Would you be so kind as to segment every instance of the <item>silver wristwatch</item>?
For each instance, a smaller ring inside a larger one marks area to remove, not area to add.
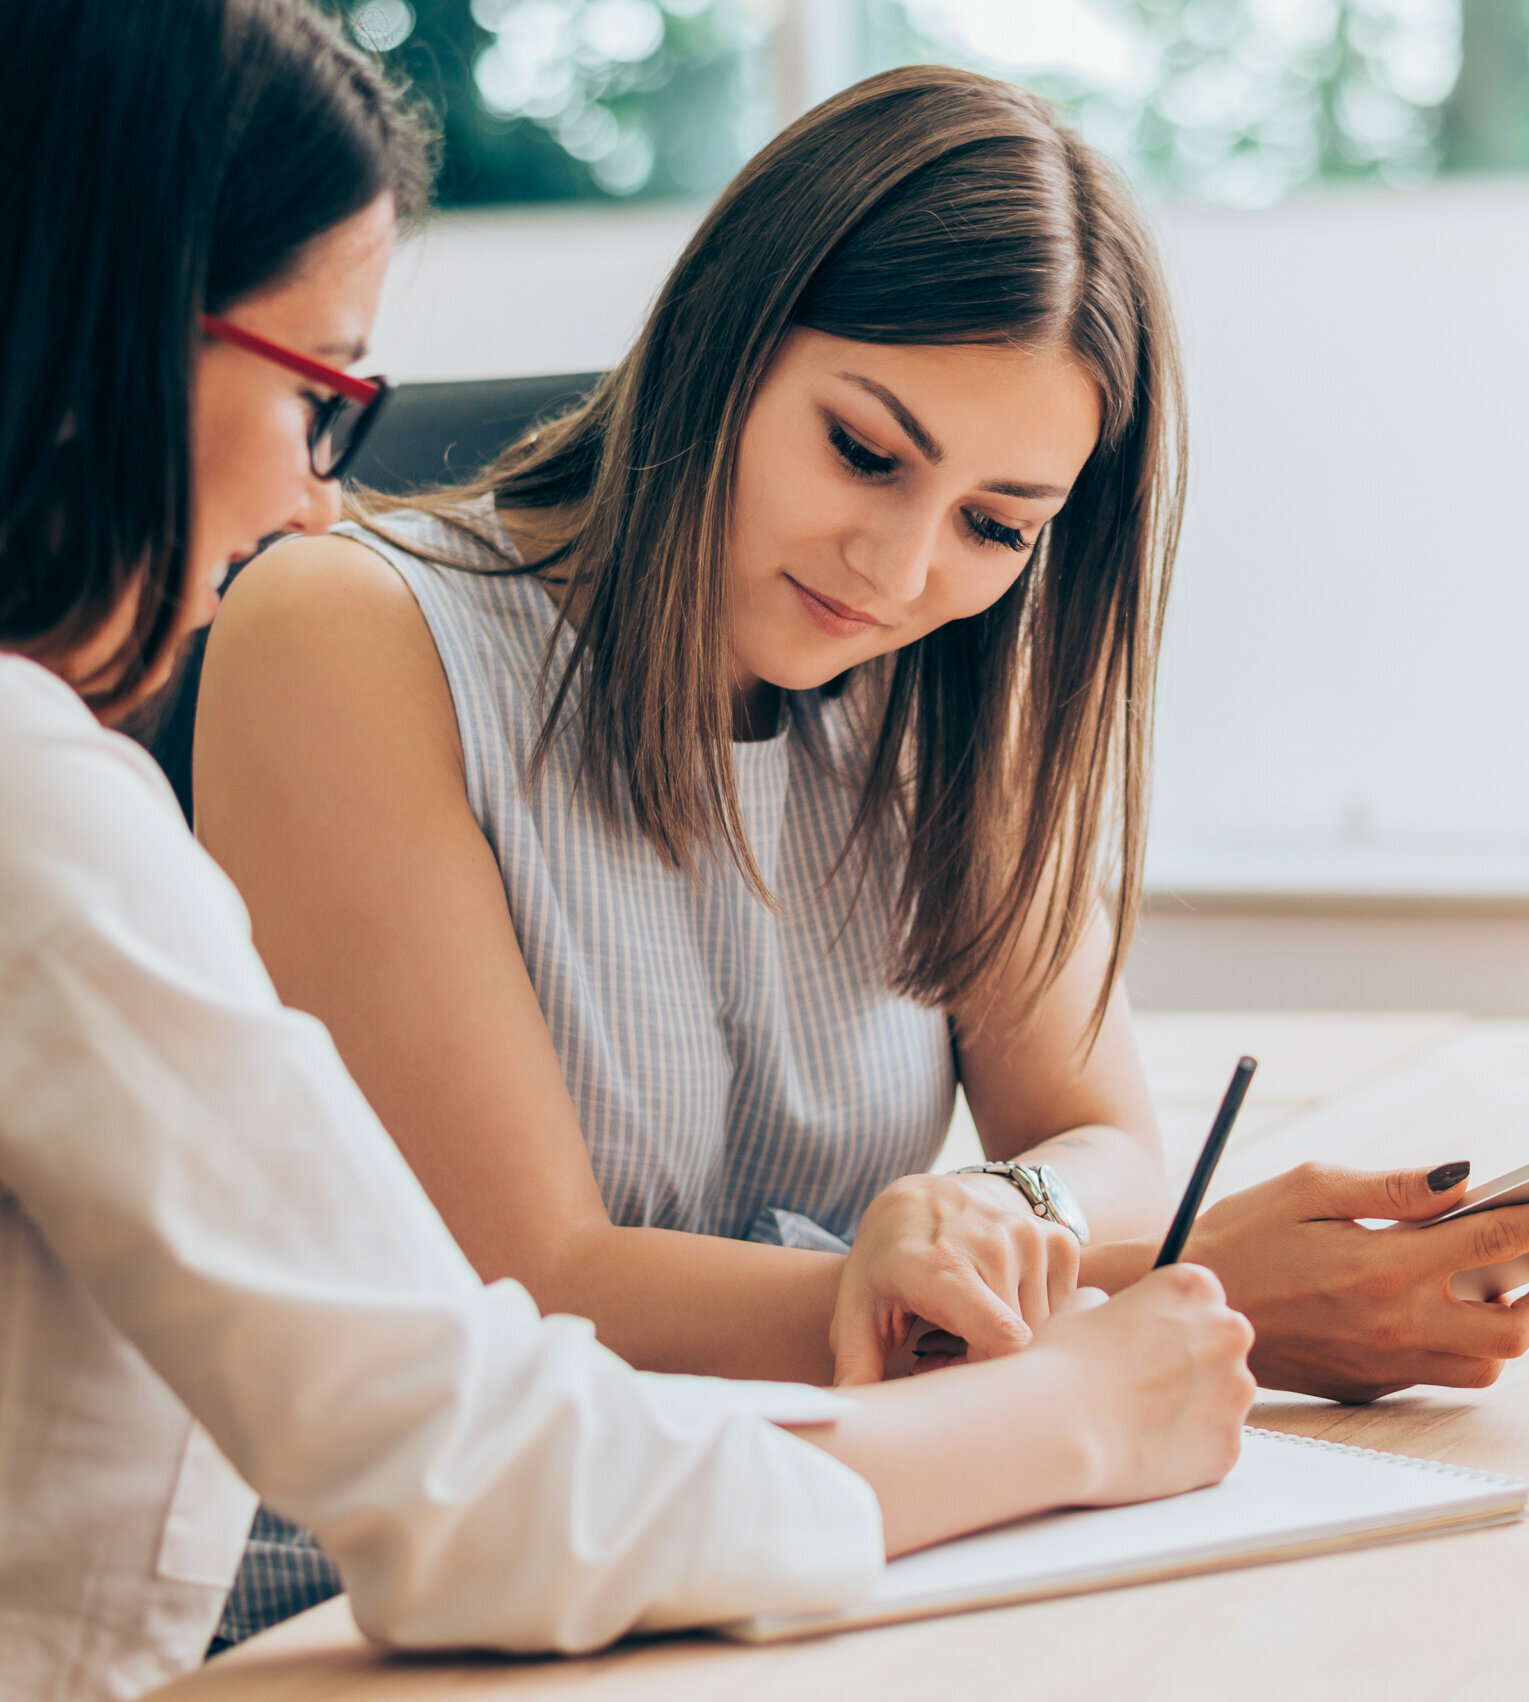
[[[1073,1192],[1060,1175],[1049,1165],[1030,1166],[1013,1161],[991,1161],[959,1168],[951,1174],[987,1174],[1000,1176],[1008,1180],[1028,1201],[1036,1216],[1048,1219],[1071,1231],[1083,1245],[1089,1242],[1089,1227],[1086,1215]]]

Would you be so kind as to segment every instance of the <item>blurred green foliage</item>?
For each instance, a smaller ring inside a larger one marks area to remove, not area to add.
[[[804,5],[842,7],[858,61],[846,75],[920,58],[972,64],[1049,93],[1148,190],[1220,204],[1262,206],[1311,181],[1346,179],[1415,186],[1443,171],[1529,169],[1529,0],[804,0]],[[713,194],[776,126],[768,0],[327,0],[436,105],[445,135],[441,201],[464,204]],[[1064,14],[1075,19],[1073,55],[1041,48],[1066,39]]]
[[[1529,168],[1529,0],[1099,0],[1070,8],[1094,21],[1092,61],[1026,65],[1025,11],[1036,20],[1037,0],[883,0],[874,9],[901,22],[897,55],[948,57],[1014,76],[1063,103],[1087,133],[1150,191],[1217,204],[1262,206],[1314,181],[1365,180],[1412,188],[1444,172]],[[986,42],[974,42],[970,19],[1014,19],[1012,31],[990,22]],[[1014,63],[992,62],[1006,47]]]
[[[718,189],[773,128],[766,29],[743,7],[705,0],[459,0],[352,0],[340,6],[361,41],[385,49],[387,57],[438,110],[445,151],[438,198],[447,205],[708,194]]]

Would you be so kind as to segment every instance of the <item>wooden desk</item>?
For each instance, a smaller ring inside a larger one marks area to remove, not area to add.
[[[624,1648],[597,1658],[574,1660],[388,1659],[363,1645],[342,1599],[260,1637],[159,1694],[160,1702],[499,1702],[817,1702],[905,1702],[959,1697],[964,1702],[1201,1702],[1337,1698],[1432,1702],[1529,1696],[1525,1601],[1529,1594],[1529,1522],[1489,1530],[771,1648],[740,1649],[695,1638]],[[1529,1160],[1529,1023],[1471,1022],[1445,1016],[1214,1015],[1143,1018],[1143,1042],[1175,1173],[1187,1168],[1237,1053],[1250,1050],[1264,1061],[1225,1167],[1221,1192],[1314,1156],[1369,1166],[1470,1158],[1483,1179]],[[1529,1369],[1520,1361],[1493,1391],[1416,1390],[1357,1410],[1281,1394],[1262,1396],[1253,1420],[1269,1427],[1529,1476]]]

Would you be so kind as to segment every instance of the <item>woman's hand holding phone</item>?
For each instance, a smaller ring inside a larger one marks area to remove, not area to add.
[[[1449,1288],[1453,1274],[1529,1254],[1529,1204],[1486,1211],[1418,1230],[1413,1226],[1459,1203],[1466,1178],[1435,1192],[1424,1170],[1365,1172],[1309,1163],[1221,1201],[1203,1214],[1191,1236],[1187,1255],[1217,1271],[1233,1304],[1249,1316],[1258,1334],[1250,1362],[1262,1386],[1361,1403],[1418,1383],[1480,1388],[1495,1381],[1505,1361],[1529,1349],[1529,1306],[1459,1299]],[[1392,1228],[1371,1231],[1355,1219],[1397,1219]]]

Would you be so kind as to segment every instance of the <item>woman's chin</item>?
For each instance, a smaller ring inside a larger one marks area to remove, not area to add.
[[[838,660],[836,664],[825,660],[809,664],[800,662],[771,669],[767,672],[756,670],[756,676],[765,683],[783,692],[806,692],[818,690],[839,680],[864,658]]]

